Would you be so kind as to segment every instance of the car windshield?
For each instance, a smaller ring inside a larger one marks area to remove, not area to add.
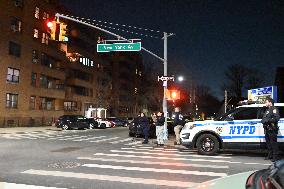
[[[227,116],[235,111],[236,111],[236,109],[232,109],[230,110],[226,113],[225,114],[221,114],[214,119],[214,121],[220,121],[224,120],[225,116],[226,118]]]

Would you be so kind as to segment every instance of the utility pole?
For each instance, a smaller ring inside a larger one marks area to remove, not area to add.
[[[225,114],[227,111],[227,107],[228,99],[227,94],[227,90],[225,90],[224,99],[224,110]]]
[[[165,119],[164,130],[164,139],[167,139],[168,138],[167,127],[167,119],[168,115],[167,108],[167,101],[166,97],[167,87],[167,80],[163,81],[164,92],[163,99],[163,111]],[[164,42],[164,62],[163,60],[164,64],[164,77],[167,77],[167,41],[168,35],[165,31],[164,33],[164,38],[163,36]]]

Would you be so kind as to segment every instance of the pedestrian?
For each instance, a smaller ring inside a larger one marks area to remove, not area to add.
[[[268,97],[267,97],[265,102],[265,106],[267,107],[266,111],[265,111],[262,119],[261,122],[263,125],[266,143],[267,148],[268,150],[268,154],[266,158],[265,157],[266,160],[269,159],[273,162],[279,160],[280,158],[279,149],[277,141],[277,137],[279,129],[278,124],[280,117],[278,109],[275,107],[274,106],[274,102],[272,98]]]
[[[174,130],[176,138],[176,140],[174,144],[176,145],[180,145],[180,132],[182,128],[184,123],[183,116],[180,112],[180,108],[178,107],[176,107],[175,110],[175,114],[174,121],[173,126],[174,124]]]
[[[151,115],[152,121],[153,119],[153,124],[156,125],[157,120],[157,116],[155,112]]]
[[[158,112],[157,115],[156,129],[157,143],[158,146],[164,146],[164,138],[163,140],[164,133],[164,129],[165,117],[164,117],[162,112]]]
[[[143,140],[142,144],[148,144],[149,133],[150,127],[149,121],[148,119],[142,111],[141,113],[138,121],[140,126],[142,127],[144,138],[144,142]]]

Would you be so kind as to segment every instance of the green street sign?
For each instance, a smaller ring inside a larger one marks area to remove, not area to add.
[[[103,52],[120,51],[141,51],[141,42],[136,42],[138,43],[121,43],[105,44],[97,44],[97,52]]]

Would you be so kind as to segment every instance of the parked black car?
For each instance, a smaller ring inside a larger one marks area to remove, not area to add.
[[[120,127],[118,126],[123,127],[127,127],[128,126],[128,122],[125,120],[115,117],[108,117],[110,118],[106,118],[107,120],[111,122],[117,127]]]
[[[96,127],[97,127],[98,123],[94,120],[92,120],[80,115],[62,115],[64,116],[60,116],[56,122],[55,125],[57,128],[62,128],[63,130],[74,129],[74,128],[79,129],[85,129],[87,128],[92,129]]]
[[[143,131],[142,127],[138,124],[137,123],[137,119],[139,118],[136,118],[130,123],[129,128],[129,136],[132,137],[142,137],[143,135]],[[153,123],[153,122],[152,118],[148,118],[149,120],[150,125],[149,136],[150,138],[154,138],[156,135],[156,127]]]

